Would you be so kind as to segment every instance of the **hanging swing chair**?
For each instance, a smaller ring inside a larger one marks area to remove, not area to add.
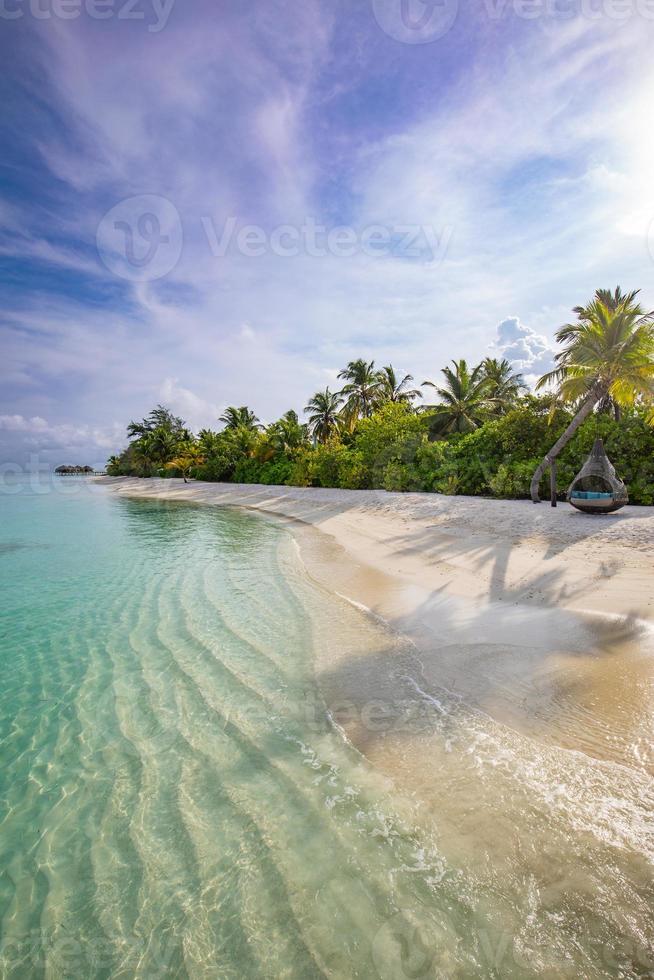
[[[615,469],[605,452],[602,439],[597,437],[590,456],[568,490],[567,499],[572,506],[585,513],[609,513],[619,510],[628,503],[628,493],[625,484],[617,477]]]

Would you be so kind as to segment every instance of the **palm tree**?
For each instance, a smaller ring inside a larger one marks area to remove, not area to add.
[[[339,431],[340,423],[339,413],[343,403],[343,399],[339,393],[331,392],[328,386],[324,391],[316,393],[310,400],[304,410],[308,415],[308,422],[309,430],[315,441],[322,443],[327,442],[330,437]]]
[[[454,433],[467,433],[473,431],[483,422],[494,402],[488,393],[488,383],[481,364],[470,370],[466,360],[452,361],[454,368],[446,367],[441,370],[445,378],[445,384],[443,388],[428,380],[422,385],[434,388],[439,396],[440,402],[434,406],[426,406],[435,411],[430,421],[431,435],[438,436]]]
[[[140,475],[150,476],[160,461],[155,450],[151,433],[147,433],[133,443],[132,452],[132,457]]]
[[[238,407],[230,406],[225,411],[218,420],[224,423],[227,430],[234,430],[241,427],[254,431],[259,431],[262,427],[256,415],[246,406]]]
[[[338,378],[347,381],[340,394],[346,397],[344,409],[344,415],[351,422],[361,417],[369,417],[372,411],[381,387],[380,375],[374,370],[374,361],[367,362],[362,359],[350,362],[346,368],[339,372]]]
[[[633,291],[628,294],[623,294],[619,284],[614,291],[607,289],[600,289],[596,291],[595,298],[600,300],[611,312],[616,312],[620,304],[632,305],[639,290]],[[616,421],[620,421],[621,415],[621,407],[610,395],[606,395],[597,405],[597,411],[602,413],[613,414]],[[575,307],[573,311],[580,317],[588,316],[590,303],[588,307]]]
[[[294,410],[289,410],[276,422],[269,427],[266,433],[275,452],[291,454],[307,444],[308,435],[307,426],[300,423],[297,414]]]
[[[260,431],[261,426],[236,425],[236,427],[226,429],[224,438],[227,440],[233,451],[242,456],[251,457],[255,454],[262,438]]]
[[[634,290],[627,294],[623,294],[619,284],[614,291],[607,289],[597,289],[594,298],[586,307],[577,306],[572,311],[579,317],[583,317],[588,318],[592,304],[598,300],[612,312],[617,312],[618,308],[622,306],[632,307],[640,290]]]
[[[222,434],[208,429],[202,429],[199,433],[197,439],[202,451],[205,455],[209,455],[218,451],[223,437]]]
[[[537,389],[554,383],[558,400],[574,404],[577,408],[573,420],[537,468],[532,479],[531,494],[533,502],[539,502],[539,487],[542,476],[551,466],[586,418],[609,396],[617,406],[628,407],[639,401],[651,404],[654,396],[654,313],[644,311],[636,301],[637,291],[623,295],[619,287],[613,292],[599,289],[588,306],[575,308],[577,321],[564,326],[556,333],[556,340],[565,346],[555,357],[558,366],[539,380]],[[654,425],[654,407],[647,418]]]
[[[527,388],[522,375],[514,372],[510,362],[506,359],[501,359],[486,357],[482,363],[482,371],[487,383],[488,396],[494,400],[498,414],[504,413],[514,405],[519,397]]]
[[[379,399],[386,402],[403,403],[411,403],[414,399],[423,397],[419,389],[409,388],[409,386],[414,380],[413,376],[409,374],[405,375],[402,380],[398,380],[394,369],[392,365],[387,365],[381,369],[378,375],[380,384],[378,395]]]
[[[176,453],[181,442],[180,435],[169,428],[164,426],[158,426],[145,436],[141,438],[147,440],[149,452],[159,464],[163,465],[169,461]]]
[[[200,446],[192,442],[187,442],[179,446],[177,455],[165,465],[167,469],[172,469],[181,471],[185,483],[187,483],[191,470],[203,464],[206,458]]]

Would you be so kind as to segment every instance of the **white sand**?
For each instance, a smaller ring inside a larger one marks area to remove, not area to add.
[[[653,617],[654,578],[654,507],[627,507],[615,515],[582,515],[565,503],[554,509],[547,503],[424,494],[198,483],[185,484],[179,480],[104,479],[100,481],[121,494],[257,509],[308,523],[331,537],[356,563],[428,590],[437,588],[476,599],[538,604],[556,597],[556,606]],[[361,594],[351,597],[363,602]]]
[[[369,608],[413,641],[421,658],[422,680],[427,686],[455,689],[466,701],[526,734],[602,757],[621,758],[622,749],[651,738],[654,679],[654,508],[628,507],[613,516],[583,516],[564,503],[554,510],[549,504],[421,494],[192,483],[185,486],[181,480],[104,479],[100,481],[122,495],[252,508],[293,520],[304,561],[310,574],[327,588]],[[368,676],[355,682],[374,688],[377,678]]]

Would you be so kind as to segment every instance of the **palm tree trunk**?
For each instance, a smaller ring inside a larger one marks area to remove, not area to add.
[[[556,460],[552,462],[550,473],[550,489],[551,505],[553,508],[557,508],[557,467]]]
[[[540,503],[539,488],[541,479],[554,462],[585,420],[590,415],[598,401],[604,396],[605,392],[594,389],[592,393],[582,405],[567,428],[537,468],[531,482],[531,498],[534,503]]]

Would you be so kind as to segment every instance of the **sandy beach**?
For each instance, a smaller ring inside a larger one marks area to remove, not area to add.
[[[288,538],[290,559],[331,595],[330,618],[314,627],[312,652],[316,679],[330,717],[382,778],[394,806],[401,808],[460,879],[484,890],[483,908],[498,923],[508,947],[538,950],[536,976],[595,975],[576,968],[563,936],[571,929],[594,949],[603,975],[612,975],[616,935],[625,948],[624,976],[650,975],[654,945],[651,916],[654,851],[654,636],[652,620],[654,509],[627,508],[614,517],[588,518],[565,506],[413,494],[201,484],[164,480],[102,479],[103,484],[120,495],[251,509],[287,522],[297,546]],[[419,864],[414,870],[442,889],[445,881]],[[533,975],[519,961],[516,976]],[[440,936],[434,948],[448,946]]]
[[[419,494],[193,483],[106,477],[101,482],[120,495],[249,508],[290,520],[308,573],[324,587],[366,608],[410,641],[416,657],[411,680],[428,697],[440,688],[456,692],[467,706],[484,711],[498,722],[542,742],[652,772],[654,661],[654,508],[629,507],[615,516],[587,517],[562,504],[555,510],[547,504]],[[329,702],[353,697],[358,707],[377,701],[385,705],[393,696],[397,666],[392,656],[356,658],[347,650],[330,651],[329,662],[316,664]],[[359,710],[343,723],[354,743],[397,775],[388,738],[372,739]],[[403,744],[402,771],[407,773],[406,743]]]

